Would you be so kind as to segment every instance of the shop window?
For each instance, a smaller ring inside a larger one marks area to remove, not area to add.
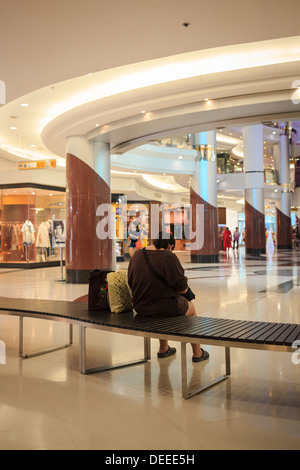
[[[22,187],[12,185],[9,187],[0,186],[0,261],[1,265],[13,265],[33,263],[48,263],[56,261],[60,262],[60,251],[55,242],[54,231],[54,221],[65,221],[65,192],[64,188],[49,189],[40,186]]]

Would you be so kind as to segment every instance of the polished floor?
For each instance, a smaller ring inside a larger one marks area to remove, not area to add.
[[[0,314],[0,340],[6,344],[6,364],[0,364],[0,450],[97,450],[208,450],[223,449],[300,450],[300,353],[293,362],[291,353],[231,349],[232,377],[188,400],[181,398],[180,360],[180,346],[176,356],[162,360],[156,358],[157,340],[152,340],[152,359],[149,363],[85,376],[78,372],[78,330],[74,329],[74,345],[70,348],[25,360],[18,359],[18,318]],[[221,254],[220,263],[212,265],[190,264],[187,257],[179,254],[196,296],[196,306],[198,315],[235,319],[299,323],[300,251],[284,252],[260,259],[246,259],[243,248],[237,253],[231,250],[228,256]],[[0,269],[0,296],[66,300],[73,300],[87,293],[88,285],[71,285],[60,281],[60,267],[29,270]],[[88,335],[90,365],[139,357],[143,348],[140,338],[89,330]],[[25,323],[25,347],[27,353],[65,342],[67,338],[67,327],[63,323],[27,319]],[[196,364],[189,360],[189,381],[196,386],[224,373],[224,353],[222,348],[206,347],[211,356],[209,362]],[[127,263],[119,263],[118,267],[125,268]]]

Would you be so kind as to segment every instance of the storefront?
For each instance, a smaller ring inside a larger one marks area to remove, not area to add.
[[[60,247],[64,246],[65,224],[65,188],[32,184],[12,184],[0,186],[0,267],[34,267],[44,265],[55,266],[60,263],[61,252]],[[58,239],[58,231],[62,232]]]

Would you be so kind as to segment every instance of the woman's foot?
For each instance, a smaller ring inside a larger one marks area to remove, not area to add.
[[[157,355],[158,358],[163,358],[171,356],[175,354],[176,352],[176,348],[167,347],[169,348],[166,351],[162,352],[158,352]]]
[[[201,348],[201,352],[202,352],[201,356],[193,356],[192,359],[193,362],[201,362],[207,360],[209,357],[209,353]]]

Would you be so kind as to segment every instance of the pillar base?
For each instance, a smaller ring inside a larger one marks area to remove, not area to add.
[[[246,255],[248,255],[257,257],[261,255],[262,254],[266,254],[266,248],[246,248]]]
[[[202,255],[200,254],[196,254],[198,255],[191,254],[191,262],[194,263],[218,263],[219,261],[219,255],[217,254],[211,254],[213,255],[206,254]]]
[[[66,282],[68,283],[81,284],[87,284],[89,281],[89,277],[92,270],[76,270],[66,269]]]

